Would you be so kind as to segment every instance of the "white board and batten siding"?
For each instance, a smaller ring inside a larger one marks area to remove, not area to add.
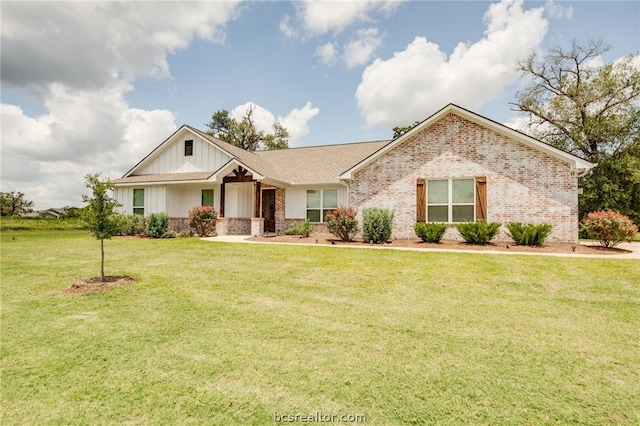
[[[347,187],[340,185],[328,185],[324,186],[304,187],[288,187],[285,191],[285,219],[296,219],[305,218],[307,214],[307,190],[332,189],[337,189],[338,207],[348,207],[348,192]]]
[[[120,209],[125,214],[133,214],[133,197],[134,189],[144,189],[144,216],[148,215],[152,213],[166,212],[166,205],[165,200],[166,190],[164,185],[143,186],[117,187],[114,190],[114,197],[121,206]]]
[[[220,185],[202,184],[183,184],[179,185],[167,185],[166,194],[166,211],[170,217],[188,217],[188,211],[194,207],[202,204],[202,190],[207,189],[213,189],[214,199],[214,209],[219,212],[220,202]]]
[[[148,164],[143,162],[135,171],[134,175],[162,174],[169,173],[182,173],[204,171],[215,171],[231,160],[230,156],[211,143],[199,136],[185,129],[173,138],[174,140],[153,157],[147,160]],[[193,140],[193,155],[189,156],[184,156],[184,142],[187,140]]]
[[[254,195],[254,185],[251,183],[229,183],[225,185],[225,217],[234,218],[252,218],[254,211],[254,204],[255,200]]]

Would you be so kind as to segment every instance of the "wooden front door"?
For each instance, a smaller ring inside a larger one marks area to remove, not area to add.
[[[266,189],[262,191],[262,218],[264,218],[264,232],[276,232],[275,217],[275,210],[276,202],[275,189]]]

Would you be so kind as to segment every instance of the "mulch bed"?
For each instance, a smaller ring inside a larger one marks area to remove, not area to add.
[[[101,292],[111,290],[115,288],[130,284],[135,281],[132,277],[124,275],[126,276],[105,276],[105,282],[101,281],[101,277],[91,277],[74,283],[67,289],[63,290],[63,294],[83,294],[93,292]]]
[[[500,242],[494,242],[484,245],[469,244],[463,241],[444,240],[439,243],[425,243],[418,239],[409,240],[395,240],[386,243],[374,244],[378,247],[396,247],[426,249],[448,249],[490,251],[549,253],[584,254],[589,255],[613,255],[630,253],[630,251],[617,248],[605,248],[598,246],[591,246],[554,243],[545,244],[541,247],[519,246],[514,243]],[[261,237],[253,237],[249,240],[264,242],[277,243],[289,243],[327,245],[370,246],[361,240],[350,242],[342,241],[331,234],[313,234],[307,237],[284,235]]]

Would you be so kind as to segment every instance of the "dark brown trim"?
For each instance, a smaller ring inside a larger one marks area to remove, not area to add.
[[[416,190],[416,222],[426,222],[426,179],[417,179]]]
[[[487,221],[487,206],[486,177],[476,177],[476,221]]]

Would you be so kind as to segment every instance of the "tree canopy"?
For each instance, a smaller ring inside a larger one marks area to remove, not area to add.
[[[12,191],[10,192],[0,192],[0,216],[11,216],[31,212],[33,207],[33,202],[25,199],[25,193]]]
[[[224,109],[215,112],[212,116],[212,121],[205,125],[211,130],[206,133],[240,148],[250,151],[262,150],[283,149],[288,148],[288,143],[289,133],[281,124],[277,123],[273,125],[273,129],[271,133],[267,133],[256,128],[253,115],[256,108],[254,105],[250,105],[240,121],[230,117],[229,112]]]
[[[611,63],[602,63],[602,55],[611,49],[601,41],[589,41],[583,44],[573,41],[569,48],[555,47],[539,57],[533,54],[519,62],[519,70],[532,81],[530,85],[516,94],[515,110],[528,114],[527,131],[534,137],[589,161],[599,164],[594,170],[579,180],[584,192],[580,199],[580,217],[585,216],[588,212],[603,209],[613,209],[630,216],[636,223],[640,223],[640,174],[638,170],[640,158],[640,63],[637,56],[631,55]]]
[[[420,121],[415,121],[412,125],[406,126],[397,126],[392,129],[393,131],[393,139],[397,139],[399,137],[403,135],[415,127],[419,124],[420,124]]]

